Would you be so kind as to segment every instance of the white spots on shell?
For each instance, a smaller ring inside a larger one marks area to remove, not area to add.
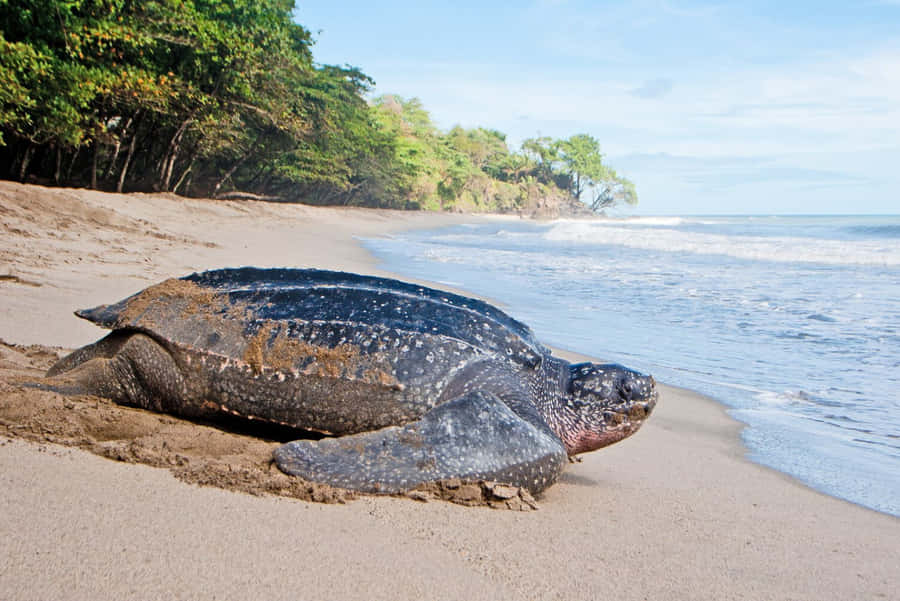
[[[435,359],[435,355],[432,353],[430,352],[426,355],[425,360],[429,363],[433,363]]]

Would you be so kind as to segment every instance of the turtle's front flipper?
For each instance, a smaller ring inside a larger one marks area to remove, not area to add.
[[[280,469],[310,481],[366,492],[393,493],[405,491],[423,483],[452,478],[467,480],[490,480],[522,487],[533,493],[539,492],[554,482],[567,462],[567,453],[559,440],[516,415],[509,407],[492,394],[478,391],[470,393],[440,405],[415,422],[402,426],[392,426],[377,431],[317,441],[294,441],[275,449],[275,459]]]

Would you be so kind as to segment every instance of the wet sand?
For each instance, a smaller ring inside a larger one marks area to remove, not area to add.
[[[0,339],[0,514],[0,599],[356,598],[377,599],[894,599],[900,590],[900,520],[824,496],[744,459],[739,427],[717,404],[691,392],[665,387],[656,412],[639,434],[570,466],[560,481],[539,498],[537,511],[511,511],[401,498],[348,495],[298,484],[273,468],[267,457],[281,433],[219,428],[116,406],[96,397],[69,398],[20,386],[21,380],[37,376],[64,351],[98,339],[104,332],[71,314],[73,310],[114,301],[165,278],[211,268],[241,265],[319,267],[384,275],[355,239],[411,228],[432,227],[487,218],[462,216],[196,200],[164,195],[121,195],[0,183]]]

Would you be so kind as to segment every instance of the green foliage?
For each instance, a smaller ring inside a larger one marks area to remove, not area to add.
[[[557,141],[545,136],[545,137],[532,138],[524,140],[522,144],[522,150],[526,158],[536,163],[538,171],[538,175],[547,180],[551,179],[560,158],[559,153],[559,141]]]
[[[637,205],[638,199],[634,184],[629,180],[616,174],[614,170],[608,168],[605,179],[595,184],[595,192],[589,206],[594,211],[601,211],[622,202],[632,205]]]
[[[31,94],[36,85],[35,78],[46,74],[46,66],[39,55],[28,45],[20,43],[11,43],[6,41],[0,31],[0,121],[7,131],[19,136],[25,136],[31,123],[31,114],[36,106],[36,100]],[[0,132],[0,144],[4,141]]]
[[[578,134],[558,143],[559,155],[567,173],[571,179],[572,193],[580,201],[584,189],[594,183],[602,180],[606,173],[606,168],[602,161],[599,144],[596,139],[586,134]]]
[[[586,202],[593,211],[600,211],[621,202],[633,205],[637,203],[637,196],[634,184],[625,178],[620,176],[610,167],[603,163],[599,142],[588,134],[579,134],[559,142],[560,157],[566,173],[570,179],[570,187],[572,195],[581,201],[584,191],[591,191],[591,199]]]
[[[636,200],[633,184],[603,166],[596,141],[584,134],[561,141],[544,137],[527,140],[519,153],[509,150],[504,133],[483,128],[438,130],[420,100],[385,96],[366,102],[373,81],[357,68],[314,64],[309,31],[292,20],[293,0],[15,0],[0,0],[0,164],[9,166],[8,177],[112,189],[175,191],[193,195],[220,195],[233,190],[306,203],[475,211],[523,209],[568,192],[577,199],[590,187],[597,207]]]
[[[505,141],[506,136],[499,131],[477,128],[469,131],[457,126],[450,130],[447,136],[448,141],[454,148],[468,156],[471,163],[476,167],[496,177],[500,174],[504,158],[510,154]]]

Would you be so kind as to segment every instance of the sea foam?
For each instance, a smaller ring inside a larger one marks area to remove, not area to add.
[[[506,312],[530,325],[543,342],[652,373],[661,381],[698,390],[727,404],[734,416],[749,425],[743,435],[752,459],[788,473],[819,490],[900,516],[900,319],[900,247],[891,232],[900,227],[900,217],[796,217],[676,217],[551,222],[508,221],[427,232],[407,232],[366,243],[393,271],[422,279],[447,282],[500,302]]]
[[[644,227],[645,223],[637,221],[630,225],[609,221],[561,222],[554,225],[543,235],[545,240],[556,242],[571,242],[582,244],[621,246],[638,249],[666,252],[729,256],[740,259],[786,263],[797,262],[836,265],[871,265],[894,266],[900,265],[900,246],[880,241],[864,240],[856,241],[793,237],[740,236],[702,233],[657,227]]]

